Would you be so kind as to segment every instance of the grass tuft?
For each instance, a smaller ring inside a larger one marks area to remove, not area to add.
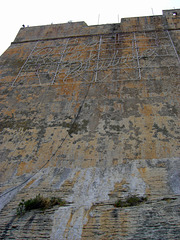
[[[51,208],[56,205],[58,205],[62,206],[66,204],[67,203],[60,198],[53,197],[51,198],[46,198],[40,195],[40,194],[33,198],[26,201],[23,199],[22,199],[17,208],[17,215],[22,215],[26,213],[24,212],[30,211],[34,209],[39,209],[44,210],[50,208]]]
[[[148,198],[144,197],[130,196],[132,197],[128,197],[126,200],[122,201],[124,200],[119,200],[115,202],[114,206],[117,207],[122,207],[120,208],[124,207],[127,207],[139,205],[139,204],[144,202],[148,200],[146,199]]]

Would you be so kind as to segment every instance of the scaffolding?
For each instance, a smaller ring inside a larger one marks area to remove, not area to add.
[[[67,38],[48,41],[39,41],[35,43],[30,53],[12,84],[12,88],[19,85],[52,85],[54,84],[83,82],[87,83],[94,82],[135,81],[142,81],[148,79],[165,79],[167,75],[167,71],[163,74],[163,69],[167,69],[172,76],[173,72],[173,68],[177,69],[180,61],[178,54],[169,32],[166,29],[165,31],[153,32],[136,32],[109,34],[103,34],[95,36],[87,36]],[[161,75],[157,74],[160,69]]]

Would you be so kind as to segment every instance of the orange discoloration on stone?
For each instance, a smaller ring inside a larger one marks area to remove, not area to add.
[[[3,111],[4,114],[10,117],[13,117],[11,116],[15,115],[15,113],[16,109],[10,109],[12,110],[7,110]]]
[[[81,103],[77,103],[74,107],[73,110],[74,114],[77,114],[78,111],[80,106],[81,106]]]
[[[66,225],[66,230],[64,232],[63,237],[66,238],[67,238],[68,229],[73,225],[71,225],[72,223],[71,224],[73,217],[73,213],[71,212],[70,216]]]
[[[128,221],[128,212],[126,211],[122,211],[120,217],[120,236],[124,236],[123,237],[128,235],[128,232],[130,228],[129,223],[130,225],[130,221]]]
[[[123,237],[127,236],[130,228],[130,223],[128,214],[129,216],[128,212],[124,211],[125,210],[120,211],[117,209],[116,213],[114,208],[106,208],[108,209],[101,208],[103,209],[97,207],[97,210],[100,215],[98,219],[99,220],[99,224],[97,225],[97,222],[96,225],[98,226],[98,232],[101,233],[99,237],[99,239],[105,240],[106,239],[111,239],[118,237]],[[94,218],[91,218],[86,226],[89,230],[90,231],[94,231],[92,226],[95,220]],[[83,233],[83,236],[85,236],[85,233]],[[91,236],[91,232],[90,232],[90,236]]]
[[[34,183],[35,179],[31,179],[33,180],[29,181],[25,187],[26,188],[27,188]]]
[[[34,163],[34,161],[32,160],[28,162],[21,162],[18,167],[17,172],[17,176],[20,176],[24,174],[24,173],[28,173],[33,172],[31,171],[35,168]]]
[[[138,168],[140,174],[143,180],[147,185],[146,192],[150,197],[156,197],[156,195],[163,194],[167,194],[168,189],[167,188],[167,174],[166,169],[159,166],[159,165],[157,166],[161,168],[150,168],[148,167]]]
[[[70,97],[74,96],[73,97],[73,99],[77,101],[79,97],[80,83],[75,83],[77,84],[63,84],[61,87],[61,93],[62,95],[66,95]]]
[[[18,171],[17,174],[18,176],[22,175],[22,172],[27,172],[23,170],[27,167],[27,164],[25,162],[21,162],[18,167]],[[29,169],[30,171],[33,169]]]
[[[145,167],[141,168],[138,169],[140,173],[144,176],[145,172],[146,174],[147,168]]]
[[[21,94],[17,94],[19,95],[16,95],[16,99],[19,103],[21,100]]]
[[[156,143],[152,141],[148,141],[148,140],[144,142],[142,148],[144,149],[145,146],[146,150],[142,156],[147,159],[156,159],[157,157],[156,147]]]
[[[143,104],[142,108],[139,109],[139,110],[143,115],[149,117],[147,116],[152,116],[153,114],[153,109],[151,105],[145,105]]]
[[[121,182],[118,182],[114,184],[114,189],[109,193],[110,199],[113,199],[115,201],[119,198],[121,197],[123,192],[127,192],[128,190],[128,183],[126,179],[124,177]]]

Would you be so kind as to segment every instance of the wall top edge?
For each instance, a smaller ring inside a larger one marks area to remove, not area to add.
[[[44,25],[38,26],[26,27],[22,27],[19,31],[13,43],[18,43],[32,41],[52,39],[69,37],[78,36],[87,36],[92,35],[107,34],[123,32],[149,31],[155,31],[167,29],[175,29],[175,30],[180,28],[180,9],[173,9],[169,10],[163,10],[163,15],[146,16],[140,17],[122,18],[120,23],[116,23],[97,25],[87,25],[84,21],[76,22],[71,22],[59,24]]]

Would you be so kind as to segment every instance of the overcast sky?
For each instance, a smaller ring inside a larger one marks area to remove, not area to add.
[[[30,0],[31,1],[23,0],[0,0],[0,31],[1,35],[0,40],[0,55],[9,47],[11,43],[14,39],[22,25],[29,26],[45,25],[53,23],[55,24],[59,23],[63,23],[67,22],[71,20],[74,22],[79,21],[85,21],[89,25],[94,25],[98,24],[98,18],[99,20],[99,24],[112,23],[116,23],[122,19],[120,18],[129,17],[155,15],[161,15],[163,10],[167,9],[180,8],[180,0],[122,0],[92,0],[88,1],[82,0]]]

